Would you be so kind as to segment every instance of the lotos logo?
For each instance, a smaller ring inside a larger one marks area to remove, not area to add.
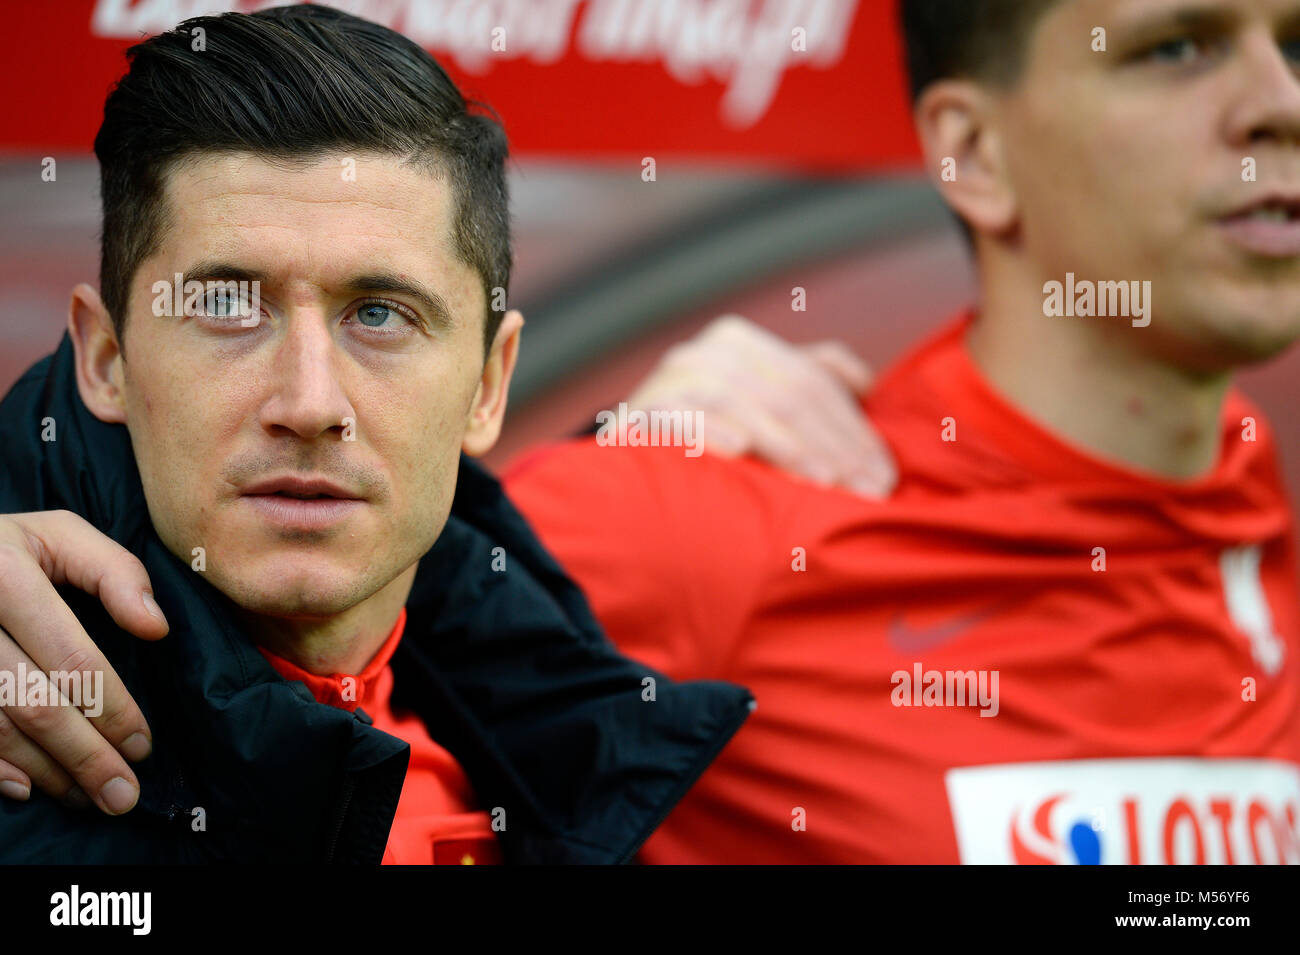
[[[984,864],[1300,864],[1300,767],[1279,760],[1170,758],[1060,761],[952,769],[944,776],[962,862]]]
[[[1068,796],[1061,794],[1041,802],[1031,813],[1017,813],[1012,823],[1010,837],[1015,864],[1060,864],[1066,861],[1082,865],[1093,865],[1102,863],[1102,847],[1098,831],[1098,820],[1094,818],[1077,818],[1065,827],[1065,846],[1053,835],[1052,820],[1054,810]]]

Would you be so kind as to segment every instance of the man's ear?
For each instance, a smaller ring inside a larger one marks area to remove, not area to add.
[[[97,290],[82,282],[73,289],[69,308],[68,329],[74,349],[78,388],[84,404],[96,417],[107,423],[126,423],[124,384],[123,358],[111,318]]]
[[[506,410],[509,384],[516,364],[521,329],[524,323],[523,315],[517,310],[510,310],[503,316],[487,358],[472,407],[462,447],[466,454],[477,457],[486,454],[498,441]]]
[[[997,123],[996,105],[993,95],[981,85],[968,80],[945,80],[933,83],[924,90],[915,107],[915,123],[924,151],[926,166],[946,202],[975,232],[1001,235],[1011,231],[1018,223],[1018,208],[1005,160],[1005,140]]]

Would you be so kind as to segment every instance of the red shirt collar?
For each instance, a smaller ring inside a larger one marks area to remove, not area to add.
[[[370,698],[384,673],[402,637],[407,616],[404,606],[390,635],[370,662],[360,674],[339,674],[321,675],[311,673],[260,646],[259,650],[277,672],[286,679],[303,683],[318,702],[352,712],[360,705],[370,702]]]

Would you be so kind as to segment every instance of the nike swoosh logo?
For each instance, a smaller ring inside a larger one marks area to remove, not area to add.
[[[906,624],[903,613],[896,614],[890,623],[889,640],[894,649],[908,653],[926,650],[947,642],[958,635],[970,630],[1019,601],[1004,600],[974,612],[960,616],[950,622],[920,629],[911,628]]]

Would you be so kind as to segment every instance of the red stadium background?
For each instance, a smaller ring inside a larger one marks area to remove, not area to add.
[[[856,170],[910,162],[915,158],[891,3],[878,0],[427,0],[357,0],[330,4],[404,32],[434,54],[468,95],[489,102],[504,118],[514,149],[521,156],[633,160],[647,156],[755,162],[809,170]],[[9,53],[4,96],[15,112],[0,132],[0,147],[56,151],[89,149],[99,122],[105,93],[124,68],[123,51],[142,36],[165,31],[191,15],[224,10],[252,11],[274,3],[217,3],[188,0],[57,0],[16,5],[7,11],[13,38],[22,38]]]

